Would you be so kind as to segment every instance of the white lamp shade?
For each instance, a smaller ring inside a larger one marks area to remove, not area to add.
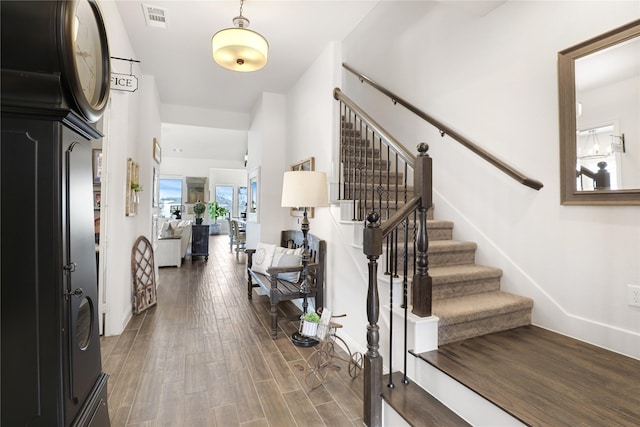
[[[268,50],[268,43],[264,37],[254,31],[243,28],[227,28],[214,34],[212,38],[212,49],[214,61],[223,67],[234,71],[247,72],[259,70],[265,66],[267,62]]]
[[[319,207],[328,206],[327,180],[325,172],[315,171],[290,171],[284,173],[281,207],[288,207],[299,208],[306,207]]]

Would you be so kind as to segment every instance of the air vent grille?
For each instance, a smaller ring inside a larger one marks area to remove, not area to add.
[[[144,4],[142,6],[146,24],[148,27],[167,28],[168,20],[168,9],[162,7]]]

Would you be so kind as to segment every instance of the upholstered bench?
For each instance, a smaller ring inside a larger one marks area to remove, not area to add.
[[[303,233],[298,230],[286,230],[281,232],[281,239],[280,246],[259,243],[256,249],[247,249],[248,293],[248,298],[252,299],[253,287],[261,287],[269,296],[271,307],[271,339],[276,339],[277,335],[278,311],[277,306],[279,302],[303,298],[300,288],[302,281],[302,273],[301,257],[303,250]],[[323,306],[325,270],[326,262],[326,242],[308,233],[308,245],[310,256],[307,268],[310,291],[307,295],[308,298],[314,298],[316,309]],[[283,317],[287,319],[294,319],[300,316]]]

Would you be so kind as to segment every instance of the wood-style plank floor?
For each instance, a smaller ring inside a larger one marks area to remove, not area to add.
[[[278,340],[270,340],[268,298],[254,294],[252,302],[247,299],[244,256],[237,262],[234,254],[229,252],[228,235],[210,237],[210,256],[208,262],[197,256],[193,261],[188,256],[181,268],[161,268],[157,306],[132,318],[122,335],[101,338],[103,370],[110,375],[108,386],[108,404],[112,427],[170,426],[175,427],[222,426],[347,426],[362,425],[362,376],[352,380],[348,373],[347,364],[335,359],[335,364],[342,369],[329,370],[328,377],[322,386],[310,391],[304,379],[305,360],[315,349],[294,347],[288,337],[298,327],[296,322],[280,322]]]
[[[534,326],[527,326],[445,345],[436,350],[420,354],[419,357],[441,370],[528,425],[535,426],[640,426],[640,361]]]

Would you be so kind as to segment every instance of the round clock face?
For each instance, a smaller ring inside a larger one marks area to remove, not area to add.
[[[85,0],[81,0],[77,4],[75,12],[73,27],[73,33],[74,41],[73,45],[75,61],[75,65],[80,85],[86,99],[92,107],[97,106],[102,95],[100,88],[104,77],[103,72],[103,51],[101,37],[97,19],[93,9],[89,2]]]
[[[103,80],[102,57],[102,43],[100,39],[100,34],[96,17],[88,1],[82,0],[77,5],[73,22],[73,32],[74,42],[73,47],[77,72],[81,87],[85,97],[90,105],[95,106],[98,102],[100,97],[99,82]]]
[[[95,0],[71,0],[59,2],[64,18],[61,30],[62,75],[67,84],[76,111],[90,122],[96,122],[101,116],[107,104],[109,95],[110,59],[105,26],[99,9]]]

